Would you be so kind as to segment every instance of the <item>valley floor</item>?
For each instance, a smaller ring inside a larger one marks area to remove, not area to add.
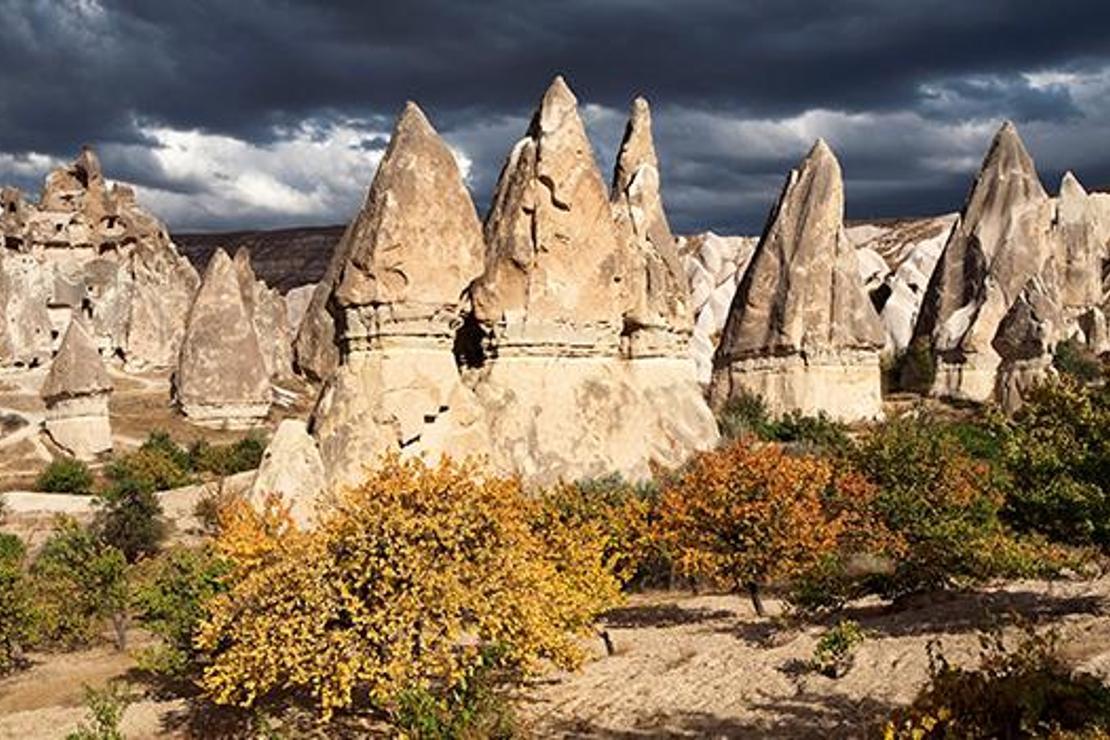
[[[938,639],[945,655],[954,664],[974,664],[978,658],[979,630],[998,623],[1015,632],[1024,621],[1058,629],[1064,657],[1078,670],[1095,673],[1110,681],[1110,575],[1091,580],[1014,582],[961,593],[940,595],[897,611],[875,600],[854,604],[843,617],[857,620],[869,632],[848,675],[834,681],[806,670],[823,627],[815,624],[796,630],[775,629],[771,620],[755,618],[746,599],[735,596],[658,592],[636,595],[606,619],[616,654],[607,657],[598,639],[597,656],[577,673],[552,675],[525,688],[517,700],[524,727],[535,737],[592,738],[871,738],[877,724],[895,708],[909,703],[928,677],[927,642]],[[133,670],[132,659],[104,648],[66,655],[36,656],[33,668],[0,681],[0,739],[61,738],[83,718],[83,684],[97,685]],[[127,738],[189,738],[186,700],[145,698],[128,708],[122,727]],[[779,605],[770,600],[772,614]]]

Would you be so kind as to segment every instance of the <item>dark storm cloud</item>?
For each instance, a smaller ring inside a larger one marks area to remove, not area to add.
[[[419,0],[400,2],[265,0],[150,2],[143,0],[0,0],[0,70],[0,152],[67,156],[83,142],[118,146],[104,159],[111,175],[184,195],[204,186],[202,175],[170,176],[158,160],[142,158],[152,126],[227,136],[266,148],[309,121],[362,121],[368,130],[359,147],[379,152],[383,125],[407,98],[420,100],[442,132],[473,161],[469,179],[479,201],[485,200],[504,156],[550,76],[565,72],[583,102],[599,106],[590,128],[603,159],[610,161],[621,129],[610,112],[623,111],[633,94],[646,93],[658,107],[659,140],[674,220],[682,229],[707,224],[751,230],[762,224],[762,211],[778,189],[765,186],[804,153],[804,144],[750,151],[710,150],[689,138],[702,135],[724,146],[700,113],[734,121],[783,120],[821,109],[874,117],[908,112],[942,127],[952,123],[1013,118],[1021,124],[1065,125],[1089,114],[1066,85],[1033,85],[1023,73],[1046,70],[1078,74],[1095,72],[1110,64],[1110,5],[1103,0],[1083,2],[928,0],[751,1],[565,0],[554,2]],[[839,146],[848,176],[890,186],[862,187],[849,207],[858,212],[957,207],[966,181],[950,173],[929,172],[929,152],[911,143],[909,160],[899,134],[888,132],[884,139]],[[315,126],[308,135],[328,136],[327,126]]]

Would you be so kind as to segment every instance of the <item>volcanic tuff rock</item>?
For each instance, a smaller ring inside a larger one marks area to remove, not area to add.
[[[485,224],[488,254],[485,272],[472,289],[475,317],[489,329],[500,353],[613,355],[617,354],[627,293],[624,285],[629,246],[621,237],[614,222],[609,200],[577,107],[577,100],[562,78],[557,76],[546,92],[524,139],[517,142],[502,170]]]
[[[1002,320],[991,344],[1001,359],[998,373],[995,398],[1006,412],[1012,413],[1022,406],[1023,397],[1034,385],[1055,374],[1052,362],[1052,354],[1057,340],[1063,332],[1064,318],[1063,311],[1057,300],[1056,272],[1050,268],[1029,281]]]
[[[1037,176],[1033,162],[1012,124],[1008,122],[997,132],[929,285],[914,335],[930,340],[938,360],[933,394],[983,403],[995,396],[996,374],[1001,358],[992,343],[1000,324],[1030,280],[1041,274],[1056,252],[1050,232],[1054,209]]]
[[[86,148],[72,165],[56,169],[47,176],[38,205],[26,204],[17,190],[6,187],[0,194],[4,213],[0,220],[0,243],[4,248],[0,266],[10,282],[0,306],[5,312],[4,332],[0,340],[0,365],[32,364],[57,344],[72,316],[79,312],[87,318],[95,343],[108,354],[121,356],[128,368],[169,367],[175,361],[184,326],[184,318],[199,280],[194,269],[177,252],[163,225],[137,205],[132,189],[118,184],[108,187],[95,154]]]
[[[1053,227],[1058,246],[1057,263],[1061,270],[1060,296],[1062,307],[1072,313],[1081,313],[1102,303],[1102,267],[1107,255],[1107,246],[1105,238],[1100,241],[1099,215],[1095,205],[1074,175],[1069,171],[1062,177]]]
[[[219,249],[212,257],[189,313],[174,382],[175,399],[189,421],[208,426],[237,427],[250,426],[267,415],[271,401],[270,378],[249,309],[245,303],[237,268],[225,251]]]
[[[58,352],[54,358],[40,392],[46,406],[45,431],[57,445],[78,459],[90,459],[112,447],[108,401],[113,386],[97,350],[80,317],[70,322]]]
[[[843,224],[843,187],[839,163],[827,145],[819,139],[798,169],[792,171],[734,298],[716,357],[710,393],[712,402],[719,407],[741,391],[762,395],[774,413],[796,410],[811,414],[821,411],[842,419],[872,418],[881,415],[878,350],[884,345],[883,328],[863,287],[854,247],[846,236]]]
[[[257,278],[252,268],[250,253],[241,246],[235,253],[234,262],[244,303],[250,315],[258,340],[267,374],[272,379],[291,377],[293,371],[292,335],[289,328],[287,310],[284,298],[276,291]]]
[[[645,99],[637,98],[633,103],[615,168],[611,193],[613,214],[622,237],[632,246],[625,271],[627,298],[624,320],[625,354],[632,357],[655,355],[684,356],[693,328],[693,314],[688,283],[677,250],[677,244],[669,226],[661,197],[659,167],[652,136],[650,107]]]
[[[295,523],[302,528],[312,525],[315,506],[327,488],[323,462],[314,439],[308,432],[304,421],[293,419],[285,419],[280,423],[263,456],[249,492],[250,501],[260,507],[268,495],[280,494],[284,504],[290,507],[290,513]]]
[[[480,223],[453,156],[417,106],[409,102],[402,111],[363,208],[347,232],[333,264],[312,301],[329,282],[332,287],[327,303],[338,320],[341,361],[319,398],[311,423],[331,482],[356,482],[365,466],[387,451],[397,451],[433,457],[446,449],[455,454],[483,451],[484,435],[472,433],[477,413],[471,391],[462,385],[454,351],[464,292],[482,269],[483,243]]]

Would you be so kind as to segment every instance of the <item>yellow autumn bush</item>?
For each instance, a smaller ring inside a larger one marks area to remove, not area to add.
[[[589,635],[596,616],[619,601],[619,583],[608,566],[604,537],[597,527],[569,527],[523,491],[518,480],[487,476],[472,465],[445,461],[434,467],[390,457],[359,486],[341,491],[315,531],[299,533],[273,504],[260,513],[238,505],[223,520],[217,546],[237,570],[231,591],[213,598],[196,642],[207,664],[199,681],[208,695],[218,703],[249,706],[259,700],[289,693],[311,697],[325,716],[364,697],[375,707],[388,707],[405,691],[454,687],[480,659],[483,649],[495,645],[504,664],[528,673],[549,663],[572,668],[584,658],[580,638]]]

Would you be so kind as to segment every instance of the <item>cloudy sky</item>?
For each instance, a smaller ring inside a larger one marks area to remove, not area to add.
[[[821,135],[842,158],[850,218],[933,213],[958,209],[990,136],[1004,118],[1015,120],[1051,192],[1063,171],[1072,168],[1089,187],[1110,186],[1110,3],[1105,0],[682,0],[531,0],[365,2],[361,0],[0,0],[0,180],[37,193],[43,174],[88,143],[98,147],[108,177],[136,184],[142,200],[178,231],[344,223],[358,207],[386,142],[392,118],[407,98],[419,102],[459,156],[479,209],[484,210],[502,162],[552,75],[563,72],[578,95],[600,161],[608,175],[630,99],[643,93],[653,105],[665,196],[676,231],[758,232],[787,171]]]

